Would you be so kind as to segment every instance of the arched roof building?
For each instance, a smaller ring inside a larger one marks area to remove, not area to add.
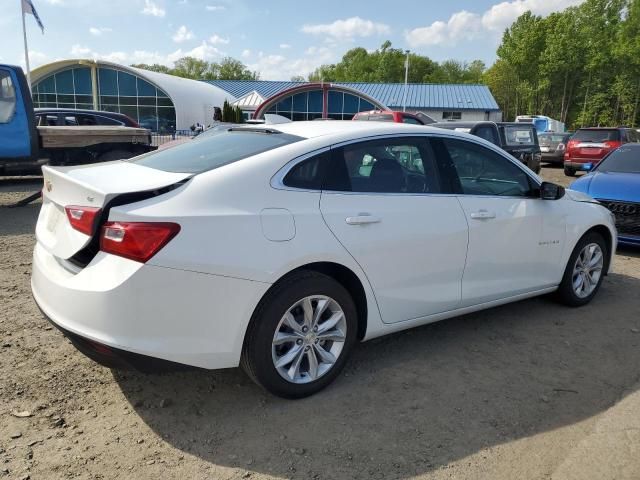
[[[136,120],[144,127],[158,132],[189,129],[196,121],[206,126],[213,122],[213,107],[221,107],[225,100],[232,102],[236,99],[233,95],[217,86],[208,83],[145,70],[100,60],[82,59],[71,59],[50,63],[37,68],[31,73],[34,107],[77,108],[112,111],[125,114]]]

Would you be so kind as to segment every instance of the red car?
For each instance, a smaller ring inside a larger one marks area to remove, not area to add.
[[[399,123],[404,123],[422,125],[427,125],[436,122],[432,118],[422,113],[414,114],[405,112],[388,110],[371,110],[373,111],[358,112],[353,118],[353,120],[362,121],[383,121]]]
[[[587,171],[591,170],[596,165],[609,153],[625,143],[636,143],[640,142],[640,134],[633,129],[620,127],[614,128],[597,128],[582,128],[578,129],[568,142],[564,156],[564,173],[568,176],[575,176],[576,171],[580,170]]]

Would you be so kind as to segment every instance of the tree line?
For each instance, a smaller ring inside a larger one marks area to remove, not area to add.
[[[561,120],[571,127],[596,126],[638,125],[640,84],[640,0],[588,0],[580,5],[543,18],[527,12],[519,17],[505,32],[497,52],[497,60],[484,74],[484,78],[501,108],[506,119],[512,119],[519,114],[543,114]]]
[[[527,12],[522,15],[504,32],[495,63],[488,69],[480,59],[467,62],[453,60],[437,62],[426,56],[409,53],[408,82],[413,83],[459,83],[488,85],[506,120],[512,120],[520,114],[543,114],[565,122],[568,127],[595,126],[638,125],[640,114],[640,0],[587,0],[580,5],[543,17]],[[370,82],[404,83],[406,52],[386,41],[373,52],[361,47],[348,50],[339,62],[320,66],[305,78],[300,76],[292,77],[294,81]],[[241,61],[228,57],[217,63],[186,57],[176,61],[174,67],[139,64],[133,66],[194,79],[233,79],[258,80],[260,73],[251,71]]]
[[[171,68],[161,64],[133,64],[132,67],[163,73],[169,74],[185,78],[204,80],[230,79],[235,80],[259,80],[259,73],[248,69],[241,61],[230,57],[225,57],[219,62],[209,62],[188,56],[179,59],[174,62],[174,66]]]

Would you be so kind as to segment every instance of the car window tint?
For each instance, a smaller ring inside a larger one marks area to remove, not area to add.
[[[379,140],[355,143],[333,150],[331,164],[327,172],[323,190],[382,193],[438,193],[440,189],[432,155],[425,139],[417,138]]]
[[[124,126],[124,122],[100,115],[101,116],[93,116],[93,118],[97,125],[105,125]]]
[[[469,195],[514,196],[529,196],[531,192],[531,185],[528,175],[519,167],[501,155],[491,150],[476,144],[462,140],[445,138],[442,141],[451,164],[459,180],[459,184],[462,194]]]
[[[90,126],[97,125],[98,123],[96,117],[92,115],[84,114],[77,114],[76,117],[77,120],[79,125],[86,126]]]
[[[4,70],[0,70],[0,123],[7,123],[11,121],[15,113],[17,104],[16,99],[15,88],[10,73]]]
[[[620,141],[620,131],[616,129],[580,129],[573,135],[572,140],[576,140],[582,142],[588,142],[599,143],[607,141]]]
[[[402,122],[404,123],[411,124],[422,125],[424,124],[420,121],[414,118],[406,116],[403,116],[402,118]]]
[[[58,116],[55,114],[43,114],[38,116],[38,125],[41,126],[57,126],[58,124]]]
[[[504,127],[505,142],[508,145],[516,146],[521,145],[535,145],[535,135],[534,131],[531,127],[527,126],[519,127],[521,126],[510,126],[508,125]]]
[[[64,125],[67,126],[77,126],[79,125],[78,120],[75,115],[65,115],[64,118]]]
[[[497,133],[493,127],[487,126],[479,126],[473,134],[488,141],[494,144],[499,145],[499,140],[497,137]]]
[[[322,187],[322,172],[329,158],[329,152],[325,152],[302,161],[293,167],[285,177],[283,181],[284,185],[289,187],[313,190],[320,190]]]
[[[133,158],[130,162],[165,171],[187,173],[201,173],[271,150],[302,140],[301,137],[282,133],[272,130],[237,128],[214,135],[200,141],[193,141],[181,144],[169,149],[155,151]]]

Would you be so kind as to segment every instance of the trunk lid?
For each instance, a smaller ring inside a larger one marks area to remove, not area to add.
[[[64,209],[68,206],[95,207],[104,210],[115,197],[127,193],[149,192],[167,187],[191,177],[191,173],[177,173],[167,172],[123,161],[116,161],[100,164],[69,167],[43,167],[44,186],[43,191],[43,203],[36,227],[36,239],[45,249],[58,258],[67,259],[73,256],[88,244],[98,229],[98,225],[94,228],[93,235],[87,235],[73,228]]]

